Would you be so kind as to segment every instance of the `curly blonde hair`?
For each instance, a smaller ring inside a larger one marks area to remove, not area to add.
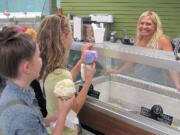
[[[66,51],[66,50],[63,44],[62,38],[61,38],[63,34],[67,35],[71,30],[68,18],[62,15],[58,16],[59,15],[49,15],[44,18],[39,28],[37,35],[37,39],[40,49],[40,54],[42,58],[43,63],[42,68],[40,75],[40,78],[44,78],[45,79],[47,75],[55,70],[55,69],[60,68],[64,68],[64,59]]]
[[[158,14],[152,11],[146,11],[140,15],[137,25],[137,29],[136,30],[137,32],[136,37],[138,40],[142,40],[143,37],[140,35],[138,27],[139,27],[140,23],[142,18],[146,16],[149,16],[152,22],[154,23],[155,27],[155,31],[152,37],[147,45],[147,47],[151,48],[158,49],[160,48],[159,44],[159,40],[160,36],[162,36],[163,35],[162,24],[160,19],[158,15],[156,15]]]

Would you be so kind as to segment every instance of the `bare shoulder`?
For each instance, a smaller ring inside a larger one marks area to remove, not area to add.
[[[163,42],[164,41],[170,41],[170,38],[166,35],[161,35],[159,40]]]
[[[172,51],[173,49],[172,50],[172,45],[169,37],[165,35],[162,35],[159,39],[160,48],[165,51]]]

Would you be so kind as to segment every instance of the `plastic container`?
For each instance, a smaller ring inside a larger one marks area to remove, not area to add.
[[[93,31],[94,31],[95,43],[103,43],[104,41],[105,28],[94,28]]]
[[[95,62],[96,61],[97,61],[98,56],[97,51],[93,50],[87,50],[83,51],[82,57],[84,58],[85,65],[86,64],[91,64]]]

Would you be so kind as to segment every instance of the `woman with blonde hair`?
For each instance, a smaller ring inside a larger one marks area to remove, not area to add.
[[[141,20],[145,17],[149,18],[152,22],[154,24],[154,28],[151,36],[149,33],[150,39],[147,45],[146,46],[146,47],[159,49],[160,48],[159,46],[159,42],[158,42],[161,36],[163,36],[162,24],[160,19],[158,15],[155,12],[151,11],[147,11],[143,13],[142,13],[137,24],[137,32],[136,37],[137,37],[136,39],[140,41],[143,40],[144,36],[144,35],[139,32],[141,32],[140,27],[142,24],[143,26],[143,22]]]
[[[77,63],[72,69],[71,71],[66,70],[65,61],[67,54],[68,50],[71,48],[73,39],[72,38],[72,33],[69,21],[66,16],[62,15],[50,15],[46,17],[45,17],[42,22],[39,28],[39,30],[37,36],[37,40],[39,44],[42,60],[43,63],[41,72],[40,77],[43,81],[43,84],[46,96],[47,104],[48,115],[51,116],[56,115],[57,111],[58,100],[55,96],[53,92],[57,83],[65,79],[68,79],[72,81],[76,78],[79,73],[81,65],[82,62],[83,64],[83,58],[80,58],[80,59]],[[83,87],[80,92],[76,97],[74,101],[71,116],[77,114],[80,110],[84,103],[93,77],[95,73],[95,65],[91,65],[91,67],[87,68],[85,66],[85,82]],[[66,129],[65,134],[77,134],[78,130],[78,126],[76,129],[76,127],[74,128],[64,128]],[[82,51],[86,49],[92,49],[92,45],[88,44],[86,44],[82,49]],[[51,121],[48,122],[50,123],[55,123],[56,119],[56,117],[52,117]]]
[[[156,12],[151,11],[147,11],[143,13],[142,13],[139,18],[137,25],[136,43],[138,45],[142,47],[145,47],[150,48],[163,50],[168,51],[172,51],[172,47],[171,43],[169,39],[166,35],[163,34],[162,25],[161,21],[159,17]]]
[[[142,47],[156,49],[167,51],[173,51],[172,45],[169,38],[165,35],[163,33],[161,21],[159,17],[156,12],[150,11],[144,11],[140,16],[138,20],[137,26],[136,30],[137,30],[136,36],[135,45]],[[144,65],[141,65],[137,64],[136,69],[137,69],[135,72],[136,76],[140,76],[145,80],[150,81],[155,78],[155,82],[159,83],[160,82],[162,81],[165,85],[168,82],[167,79],[166,73],[161,71],[159,69]],[[126,62],[123,66],[112,69],[107,72],[110,73],[121,73],[126,71],[133,66],[133,63],[131,62]],[[177,89],[180,90],[180,81],[178,73],[174,70],[169,70],[170,76],[174,83]],[[162,72],[162,76],[160,76],[161,72]],[[142,71],[144,71],[143,73],[142,75]],[[144,77],[141,76],[145,75],[144,76]],[[165,80],[167,81],[163,81],[163,80]],[[158,78],[157,76],[158,74]]]

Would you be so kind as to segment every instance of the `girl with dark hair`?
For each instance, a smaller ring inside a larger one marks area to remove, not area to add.
[[[39,77],[40,69],[41,71],[42,61],[40,55],[39,47],[35,40],[31,39],[33,38],[27,34],[23,33],[18,33],[15,28],[7,28],[7,29],[0,31],[0,74],[4,77],[8,79],[7,84],[1,96],[0,101],[0,128],[2,131],[3,135],[48,135],[45,125],[48,120],[44,120],[39,108],[37,101],[35,97],[34,90],[30,86],[31,82]],[[57,117],[57,124],[53,131],[52,135],[58,135],[62,134],[67,113],[68,113],[71,108],[73,104],[74,96],[70,100],[64,101],[58,100],[58,107],[59,109]]]

